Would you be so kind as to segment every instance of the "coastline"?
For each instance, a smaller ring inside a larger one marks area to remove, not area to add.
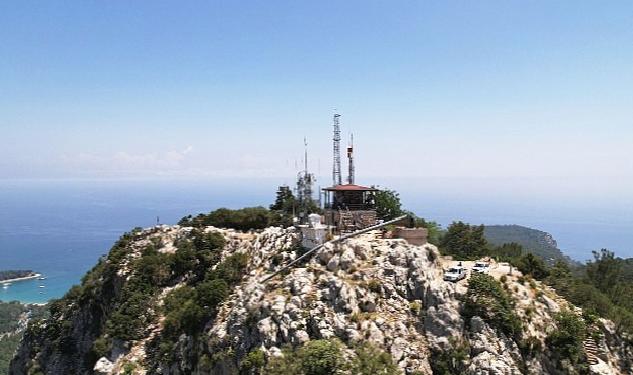
[[[9,283],[24,281],[38,278],[42,276],[43,275],[39,273],[35,273],[34,275],[19,278],[9,279],[8,279],[0,281],[0,284],[4,284]]]

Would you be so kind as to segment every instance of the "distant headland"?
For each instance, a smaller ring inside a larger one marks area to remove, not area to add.
[[[40,273],[35,272],[31,270],[5,270],[0,272],[0,283],[5,283],[22,281],[32,279],[38,278],[42,276]]]

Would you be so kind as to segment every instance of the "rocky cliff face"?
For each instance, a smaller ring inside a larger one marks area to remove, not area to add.
[[[258,350],[266,360],[290,354],[287,348],[300,347],[312,340],[336,338],[342,342],[346,356],[354,356],[353,347],[364,342],[389,355],[401,374],[457,373],[476,374],[554,374],[583,372],[560,364],[546,344],[546,338],[556,327],[554,315],[562,310],[579,311],[556,295],[553,290],[535,281],[527,282],[515,271],[509,276],[507,266],[493,264],[492,276],[503,281],[508,295],[515,301],[512,308],[521,321],[522,328],[519,334],[509,335],[501,331],[485,317],[463,315],[463,301],[468,289],[468,280],[454,283],[443,281],[443,268],[449,264],[432,245],[414,246],[398,239],[381,239],[377,233],[369,233],[335,246],[327,246],[306,262],[264,283],[262,279],[284,264],[299,256],[298,233],[292,229],[270,228],[253,234],[208,227],[205,232],[219,233],[226,240],[211,269],[222,267],[223,261],[236,254],[244,254],[246,261],[241,278],[234,282],[222,302],[201,313],[208,320],[196,330],[179,332],[165,351],[165,338],[171,328],[165,305],[169,295],[202,282],[189,271],[177,273],[174,266],[146,294],[148,309],[143,314],[141,330],[132,338],[124,339],[114,336],[112,326],[127,285],[139,277],[132,266],[134,259],[141,259],[147,246],[153,244],[160,254],[175,256],[181,251],[183,240],[191,236],[192,228],[164,226],[139,232],[116,249],[116,258],[112,255],[84,281],[83,291],[65,298],[49,320],[38,322],[29,329],[12,364],[11,374],[43,373],[48,374],[150,374],[206,374],[261,373],[243,366],[248,354]],[[629,374],[633,351],[617,333],[609,321],[595,323],[596,352],[589,355],[586,372],[604,374]],[[459,370],[451,369],[457,361]]]

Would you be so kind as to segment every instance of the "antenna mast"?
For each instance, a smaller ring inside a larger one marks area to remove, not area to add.
[[[308,169],[308,152],[307,147],[308,145],[307,140],[304,136],[304,145],[305,149],[304,154],[304,170],[299,172],[297,178],[297,197],[299,213],[299,219],[301,223],[307,223],[308,215],[313,208],[314,202],[313,197],[313,186],[316,179],[315,178],[314,174],[310,173]]]
[[[340,114],[335,113],[333,117],[334,132],[333,137],[333,184],[334,186],[342,184],[341,173],[340,148],[340,129],[339,120]]]
[[[354,165],[353,148],[353,134],[351,134],[350,144],[347,148],[348,166],[348,184],[354,184],[355,182],[355,169]]]

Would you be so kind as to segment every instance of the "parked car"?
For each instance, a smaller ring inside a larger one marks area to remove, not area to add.
[[[460,266],[454,266],[446,270],[444,274],[444,280],[447,281],[451,281],[455,282],[465,278],[466,276],[466,270],[464,267]]]
[[[489,263],[485,262],[476,262],[474,266],[472,267],[472,271],[478,273],[488,274],[490,269],[490,267]]]

